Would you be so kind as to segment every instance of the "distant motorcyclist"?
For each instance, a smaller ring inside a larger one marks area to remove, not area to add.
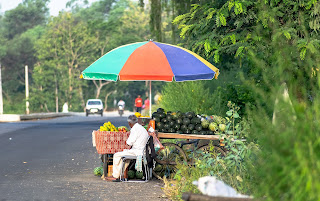
[[[125,104],[125,103],[121,98],[120,101],[118,103],[118,111],[120,116],[122,116],[124,112]]]

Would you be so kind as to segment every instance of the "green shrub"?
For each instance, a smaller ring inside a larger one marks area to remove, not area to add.
[[[255,138],[261,146],[261,151],[257,152],[257,160],[253,161],[254,165],[250,172],[254,178],[251,185],[255,187],[254,195],[258,197],[266,197],[266,200],[277,200],[288,201],[292,200],[299,201],[311,201],[320,199],[320,182],[319,178],[320,172],[320,108],[320,104],[317,99],[313,104],[306,107],[303,103],[294,103],[296,121],[293,120],[294,116],[287,112],[283,112],[277,113],[275,124],[272,124],[272,119],[261,110],[260,112],[255,111],[253,115],[254,120],[253,124],[251,137]],[[284,109],[288,108],[288,103],[283,102],[278,104]]]
[[[320,96],[320,80],[318,71],[319,55],[319,49],[310,52],[302,59],[301,54],[294,45],[298,41],[295,39],[291,40],[278,36],[281,31],[275,29],[271,38],[273,38],[270,47],[271,57],[263,59],[252,53],[253,59],[261,70],[263,78],[261,81],[264,88],[260,87],[251,87],[255,92],[259,93],[262,98],[256,102],[257,109],[253,110],[249,113],[253,121],[249,137],[251,141],[256,142],[260,145],[261,149],[255,152],[256,160],[247,161],[252,164],[249,173],[252,177],[250,184],[253,190],[253,195],[257,198],[262,198],[266,201],[273,201],[277,200],[286,201],[320,201],[320,126],[320,104],[319,100]],[[278,87],[284,82],[288,87],[288,94],[283,93],[283,87]],[[306,33],[306,37],[311,35]]]
[[[160,103],[160,107],[163,107],[167,111],[179,111],[184,112],[193,111],[199,114],[209,114],[213,112],[212,104],[214,100],[212,100],[212,96],[209,94],[209,90],[205,88],[203,81],[189,81],[187,82],[175,82],[169,83],[163,88],[162,95],[162,99]]]
[[[226,146],[224,147],[228,150],[225,157],[217,156],[219,157],[214,157],[210,152],[206,153],[199,151],[194,151],[195,165],[190,165],[182,163],[177,165],[178,170],[175,175],[173,180],[165,180],[165,186],[164,191],[171,200],[181,200],[182,193],[185,192],[200,193],[196,186],[191,183],[196,180],[202,177],[210,175],[214,176],[233,187],[238,191],[245,194],[251,194],[253,186],[251,185],[252,178],[247,169],[252,169],[252,163],[246,161],[252,161],[256,160],[256,155],[252,154],[257,152],[259,146],[252,142],[247,144],[246,142],[240,141],[235,141],[230,139],[237,139],[244,136],[243,132],[248,130],[248,123],[244,123],[243,121],[237,122],[236,119],[241,119],[237,112],[239,108],[229,101],[228,105],[229,109],[226,113],[229,119],[227,123],[228,125],[226,131],[221,136],[225,137],[224,142]],[[210,151],[213,151],[213,146],[211,143],[210,147]]]

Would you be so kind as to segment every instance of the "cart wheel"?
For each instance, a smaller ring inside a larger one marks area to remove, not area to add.
[[[202,156],[200,155],[206,154],[210,154],[212,158],[216,158],[217,156],[221,157],[225,157],[226,155],[225,151],[223,151],[220,147],[212,145],[205,145],[203,146],[202,146],[196,149],[195,153],[194,154],[194,158],[198,158]]]
[[[157,161],[156,166],[154,170],[153,169],[153,173],[156,177],[161,178],[165,176],[169,177],[172,172],[173,174],[176,170],[176,166],[177,162],[175,161],[181,162],[181,163],[185,161],[186,163],[187,159],[186,155],[184,152],[179,146],[173,143],[163,143],[164,149],[160,150],[155,160]]]

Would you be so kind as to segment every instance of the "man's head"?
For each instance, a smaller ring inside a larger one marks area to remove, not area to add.
[[[141,98],[140,94],[139,96],[138,94],[138,98]]]
[[[130,115],[127,120],[128,121],[128,125],[130,126],[131,129],[138,121],[138,118],[134,115]]]

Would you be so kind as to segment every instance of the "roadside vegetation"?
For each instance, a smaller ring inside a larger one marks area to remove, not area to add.
[[[165,82],[153,82],[153,94],[161,93],[161,99],[158,106],[153,106],[153,111],[159,106],[168,111],[192,111],[197,114],[216,115],[233,119],[226,133],[233,138],[246,138],[245,142],[234,141],[230,138],[225,139],[227,153],[225,157],[214,158],[209,154],[204,154],[196,160],[195,165],[178,164],[176,173],[170,178],[164,178],[165,184],[164,191],[171,200],[181,200],[182,193],[187,192],[199,193],[198,188],[191,183],[202,176],[213,175],[235,188],[239,192],[267,200],[296,201],[318,201],[320,197],[320,154],[320,110],[319,97],[320,81],[319,76],[320,50],[320,2],[313,0],[290,1],[272,0],[229,0],[225,1],[165,0],[138,1],[120,0],[100,0],[89,6],[80,1],[69,1],[70,12],[61,12],[57,17],[48,17],[48,0],[25,0],[24,3],[0,16],[0,59],[3,71],[4,113],[24,113],[24,64],[29,66],[31,92],[30,96],[31,112],[39,112],[60,111],[63,104],[68,101],[71,111],[82,111],[87,98],[102,98],[108,106],[112,106],[114,99],[123,98],[131,110],[136,94],[147,97],[147,82],[121,82],[89,81],[79,80],[80,72],[102,55],[118,46],[152,38],[158,41],[182,46],[195,52],[220,69],[218,80],[163,83]],[[21,23],[18,19],[26,19],[22,26],[13,26]],[[29,19],[27,13],[32,13],[34,20]]]
[[[318,119],[319,107],[318,100],[320,83],[318,74],[319,52],[319,36],[318,15],[320,6],[319,2],[309,1],[296,2],[292,1],[227,1],[228,2],[216,1],[202,4],[194,4],[190,12],[175,18],[174,22],[178,24],[181,30],[180,34],[183,42],[206,59],[210,59],[222,65],[231,58],[238,61],[238,72],[233,80],[239,79],[241,84],[218,86],[219,82],[203,87],[203,83],[197,84],[200,97],[205,97],[205,104],[194,103],[196,111],[207,114],[226,114],[227,110],[222,111],[221,102],[232,100],[241,106],[241,121],[245,121],[247,126],[245,133],[247,141],[239,144],[227,142],[229,151],[226,157],[210,158],[210,155],[204,155],[198,159],[194,166],[180,164],[173,180],[165,179],[165,192],[172,200],[181,200],[182,192],[190,192],[199,193],[198,188],[191,183],[203,176],[214,175],[242,193],[269,200],[319,200],[320,184],[316,178],[319,173],[319,155],[315,154],[320,148]],[[183,102],[187,97],[181,99],[173,97],[193,96],[192,90],[194,83],[169,83],[164,89],[162,106],[166,109],[173,105],[189,107]],[[207,101],[211,102],[210,107],[204,108]],[[206,93],[208,89],[215,89],[210,93]],[[285,85],[288,89],[288,96],[285,92]],[[224,69],[220,68],[222,76]]]

